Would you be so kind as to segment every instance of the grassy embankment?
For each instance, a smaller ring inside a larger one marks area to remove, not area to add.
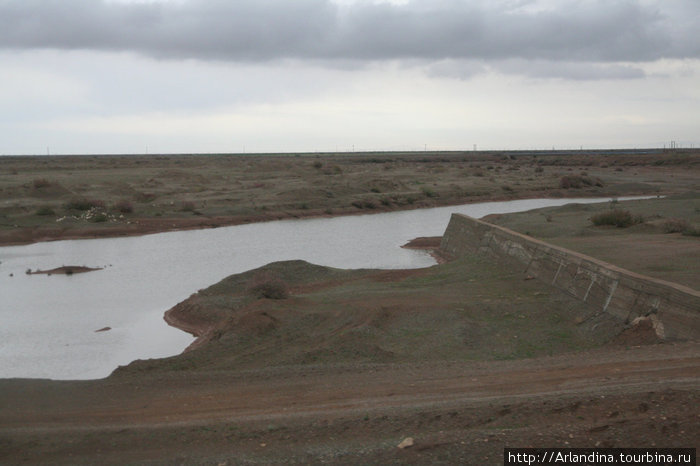
[[[638,273],[700,289],[700,196],[700,192],[690,192],[661,199],[640,200],[599,204],[575,204],[562,207],[540,209],[528,212],[488,216],[489,221],[563,247],[595,257]],[[607,224],[596,225],[594,221],[603,222],[610,217],[614,220],[624,219],[618,226]]]
[[[168,320],[198,333],[202,339],[192,350],[172,359],[138,362],[118,371],[121,375],[146,370],[224,370],[307,365],[330,365],[350,363],[407,363],[515,359],[550,355],[586,349],[610,343],[623,329],[625,325],[536,280],[525,280],[521,273],[485,257],[470,257],[425,269],[398,271],[332,269],[297,261],[273,263],[259,269],[232,276],[198,293],[169,311]]]

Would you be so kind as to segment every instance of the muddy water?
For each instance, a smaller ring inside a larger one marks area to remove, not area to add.
[[[576,202],[600,202],[608,199],[536,199],[487,203],[359,216],[272,222],[204,230],[165,233],[140,237],[62,241],[0,248],[0,377],[17,377],[67,379],[88,379],[105,377],[118,366],[137,359],[155,358],[178,354],[192,341],[192,337],[165,324],[161,317],[165,311],[198,290],[214,283],[227,276],[279,260],[302,259],[318,264],[346,268],[415,268],[433,265],[435,261],[424,252],[399,248],[407,241],[419,236],[437,236],[442,234],[453,211],[479,217],[492,213],[505,213]],[[81,265],[105,268],[99,271],[70,275],[25,275],[25,269],[51,269],[63,265]],[[109,331],[94,332],[109,326]]]

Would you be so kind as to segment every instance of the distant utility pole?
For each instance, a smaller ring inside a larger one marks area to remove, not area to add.
[[[48,145],[47,148],[47,156],[50,156],[50,149]]]

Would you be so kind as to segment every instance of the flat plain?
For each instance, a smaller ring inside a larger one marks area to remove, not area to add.
[[[502,464],[503,447],[696,447],[700,432],[700,344],[696,341],[662,341],[651,328],[616,319],[539,280],[530,280],[504,262],[474,254],[421,270],[341,270],[295,261],[280,262],[232,276],[197,293],[167,312],[167,321],[200,337],[187,352],[171,358],[135,362],[98,381],[0,380],[0,462],[15,464]],[[644,201],[622,201],[593,206],[577,205],[492,217],[488,220],[636,271],[697,289],[700,260],[698,253],[700,151],[609,152],[593,153],[479,153],[246,156],[89,157],[0,160],[4,243],[64,238],[134,234],[293,217],[363,213],[510,198],[646,195],[666,197]],[[594,224],[593,217],[613,211],[629,211],[634,222],[624,227]],[[97,201],[83,211],[77,200]],[[414,446],[397,448],[409,436]]]
[[[368,213],[494,200],[540,197],[576,197],[669,194],[696,189],[700,150],[679,150],[666,152],[660,151],[541,152],[474,152],[333,154],[243,155],[201,155],[0,157],[0,244],[14,244],[65,238],[129,235],[188,228],[202,228],[278,219]]]

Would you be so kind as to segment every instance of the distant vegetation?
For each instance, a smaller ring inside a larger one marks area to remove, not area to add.
[[[695,227],[685,219],[673,218],[666,220],[662,225],[663,231],[666,233],[681,233],[687,236],[700,236],[700,229]]]
[[[589,187],[593,186],[602,187],[603,185],[601,180],[597,178],[592,178],[586,175],[571,175],[563,176],[560,180],[560,188],[565,189],[571,189],[569,188],[579,189],[585,187]]]
[[[696,185],[694,174],[700,167],[700,150],[684,151],[531,151],[383,153],[267,155],[225,155],[4,157],[0,183],[0,242],[24,242],[36,238],[93,235],[97,213],[107,214],[109,221],[101,225],[101,234],[160,230],[184,227],[224,225],[323,215],[336,215],[452,205],[508,198],[595,196],[616,196],[678,192]],[[144,223],[141,219],[159,220]]]
[[[105,204],[103,201],[97,199],[75,198],[70,200],[64,204],[65,209],[70,210],[86,211],[95,208],[104,208]]]
[[[266,272],[261,272],[253,277],[247,288],[248,293],[261,298],[280,300],[289,297],[289,290],[288,286],[284,281],[270,273]]]
[[[617,209],[602,212],[592,216],[591,219],[592,223],[597,226],[601,226],[608,225],[623,228],[629,227],[643,222],[643,218],[640,216],[635,216],[627,210]]]

